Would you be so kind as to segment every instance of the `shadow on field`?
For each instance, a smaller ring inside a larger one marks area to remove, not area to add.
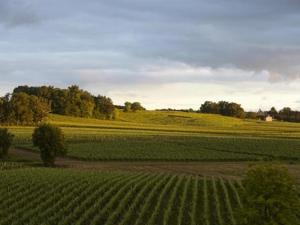
[[[230,162],[205,162],[201,161],[197,162],[193,161],[192,162],[168,161],[97,161],[85,161],[64,157],[56,157],[56,167],[60,168],[92,170],[107,171],[119,171],[117,170],[125,171],[165,173],[185,174],[201,176],[217,176],[234,179],[240,179],[249,165],[255,162],[236,162],[238,161]],[[20,149],[10,149],[10,157],[26,162],[35,167],[41,167],[42,165],[39,154],[36,152]],[[297,163],[294,164],[285,162],[284,164],[287,166],[290,172],[297,180],[300,184],[300,165]]]

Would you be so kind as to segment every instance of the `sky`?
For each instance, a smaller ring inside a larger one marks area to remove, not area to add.
[[[269,109],[272,105],[279,109],[288,106],[300,111],[300,0],[253,0],[249,1],[231,0],[84,0],[0,0],[0,94],[3,95],[19,85],[51,85],[63,88],[76,84],[94,94],[106,95],[112,98],[115,104],[122,104],[126,101],[140,101],[147,109],[166,108],[189,108],[198,109],[205,100],[217,101],[222,100],[238,102],[247,110]]]

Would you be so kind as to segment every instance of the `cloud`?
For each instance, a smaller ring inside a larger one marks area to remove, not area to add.
[[[35,24],[40,22],[41,20],[40,16],[37,13],[34,9],[34,1],[22,0],[15,1],[11,0],[2,0],[0,3],[0,24],[2,23],[7,27],[11,27],[9,28],[15,27]]]
[[[96,93],[111,94],[120,102],[127,98],[142,96],[151,107],[168,103],[177,105],[176,101],[188,102],[189,106],[213,94],[212,98],[217,99],[217,94],[224,98],[239,100],[246,105],[254,106],[251,96],[259,102],[267,104],[263,97],[274,103],[283,102],[280,98],[286,96],[285,101],[294,104],[299,87],[300,67],[300,28],[300,0],[255,0],[251,1],[229,0],[213,0],[209,1],[199,0],[167,0],[163,1],[157,0],[147,1],[133,0],[129,1],[117,0],[105,1],[91,0],[84,2],[80,0],[1,0],[0,5],[0,88],[12,87],[20,83],[37,84],[50,84],[65,86],[75,83],[90,89]],[[162,96],[167,97],[172,92],[171,98],[163,102]],[[184,97],[172,93],[177,91]],[[184,103],[178,103],[181,108]]]

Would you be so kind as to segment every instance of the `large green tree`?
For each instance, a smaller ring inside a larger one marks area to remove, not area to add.
[[[252,166],[246,174],[245,178],[243,180],[243,184],[245,189],[244,194],[244,207],[239,216],[239,225],[299,225],[300,221],[296,214],[299,213],[299,198],[295,183],[293,179],[286,168],[278,165],[266,164],[268,165],[260,165]]]
[[[222,114],[220,115],[235,117],[239,118],[243,118],[245,117],[245,113],[243,107],[242,109],[241,105],[233,102],[220,101],[217,103],[209,101],[206,101],[205,103],[201,105],[200,110],[200,112],[205,113]]]
[[[22,124],[22,125],[27,124],[32,124],[33,122],[33,112],[31,109],[32,106],[30,96],[27,94],[23,92],[21,92],[19,93],[13,94],[11,101],[12,106],[15,118],[17,125]]]
[[[42,124],[34,130],[34,132],[32,136],[33,145],[38,147],[40,150],[41,158],[44,163],[45,166],[54,166],[56,157],[61,156],[66,154],[65,140],[64,135],[61,129],[60,128],[53,125],[47,124]]]
[[[7,130],[9,129],[4,128],[0,128],[0,158],[5,158],[7,156],[8,152],[9,149],[12,144],[13,139],[13,135]]]
[[[113,117],[114,110],[115,108],[112,101],[109,97],[98,95],[100,96],[95,97],[94,102],[95,100],[95,102],[94,116],[97,118],[102,118],[109,119]]]
[[[209,101],[206,101],[201,105],[200,110],[203,114],[204,113],[219,114],[220,112],[219,105],[217,103]]]
[[[81,90],[78,86],[74,85],[68,88],[66,99],[65,114],[68,115],[80,117],[92,117],[93,113],[94,105],[94,100],[92,96],[92,95],[85,91]]]

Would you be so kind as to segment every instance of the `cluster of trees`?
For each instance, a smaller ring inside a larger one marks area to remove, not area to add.
[[[297,111],[293,110],[289,107],[285,107],[281,110],[277,111],[275,107],[272,107],[270,110],[266,111],[259,110],[258,112],[245,112],[241,105],[233,102],[220,101],[218,102],[207,101],[201,105],[199,112],[203,113],[220,114],[226,116],[230,116],[240,118],[259,119],[259,118],[263,119],[268,115],[274,117],[272,118],[278,120],[282,121],[295,122],[300,122],[300,111]]]
[[[21,92],[19,93],[13,93],[12,95],[8,94],[5,96],[0,98],[0,123],[5,124],[10,124],[25,125],[38,123],[44,119],[50,111],[50,107],[47,101],[39,97]]]
[[[33,87],[24,86],[20,86],[14,89],[13,94],[19,93],[23,93],[43,99],[49,104],[52,113],[63,115],[81,117],[87,117],[104,118],[108,119],[113,117],[114,110],[115,108],[111,99],[105,96],[97,95],[99,96],[93,96],[88,92],[81,89],[78,86],[74,85],[65,89],[55,88],[51,86]]]
[[[56,156],[65,156],[67,152],[66,144],[64,135],[62,131],[59,127],[49,124],[41,124],[33,131],[32,137],[33,145],[39,148],[41,158],[45,166],[50,167],[54,166]],[[7,128],[0,128],[0,160],[4,159],[8,156],[8,152],[13,143],[14,135],[9,132]]]
[[[79,117],[105,119],[117,119],[119,113],[118,108],[114,106],[113,101],[108,97],[99,95],[97,96],[93,96],[88,92],[81,89],[78,86],[74,85],[64,89],[57,88],[50,86],[33,87],[25,86],[20,86],[14,89],[13,93],[0,98],[0,123],[5,124],[12,124],[23,125],[36,124],[42,121],[50,112],[56,114]],[[122,109],[126,112],[132,111],[133,112],[146,109],[138,102],[130,103],[131,102],[126,102]]]
[[[220,115],[235,117],[240,118],[244,118],[245,116],[245,112],[241,105],[233,102],[220,101],[218,102],[206,101],[205,103],[201,105],[200,110],[201,113],[222,114]]]
[[[145,109],[141,104],[140,102],[135,102],[131,103],[129,102],[125,102],[124,107],[124,112],[133,112],[145,110]]]

